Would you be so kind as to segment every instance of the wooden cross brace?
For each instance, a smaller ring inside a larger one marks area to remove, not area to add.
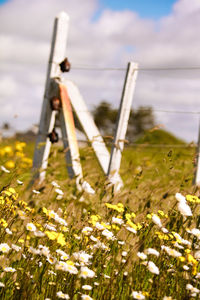
[[[75,127],[71,104],[65,85],[61,83],[59,79],[51,79],[49,87],[49,100],[46,104],[46,110],[48,114],[46,117],[46,128],[39,132],[35,150],[33,165],[35,173],[37,178],[38,174],[40,178],[40,182],[44,180],[51,146],[51,141],[49,136],[55,128],[56,119],[58,118],[61,130],[64,148],[67,164],[68,173],[70,177],[76,177],[79,182],[82,177],[82,170],[80,162],[79,150],[77,141],[76,136]],[[56,100],[61,102],[58,108],[54,109],[51,102]],[[48,130],[44,130],[48,128]]]

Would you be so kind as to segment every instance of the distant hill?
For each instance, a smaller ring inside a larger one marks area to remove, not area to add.
[[[151,131],[146,131],[143,136],[142,136],[135,141],[135,143],[140,144],[166,144],[170,145],[175,144],[186,144],[185,141],[182,140],[176,137],[171,133],[162,129],[157,129],[159,130]]]

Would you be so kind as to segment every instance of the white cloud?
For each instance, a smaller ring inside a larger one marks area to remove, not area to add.
[[[10,76],[6,76],[2,78],[0,82],[0,95],[1,97],[14,96],[17,92],[17,85],[14,79]]]
[[[200,0],[179,0],[174,4],[171,14],[157,21],[140,18],[136,12],[104,10],[98,19],[93,19],[99,7],[98,0],[56,0],[11,0],[0,6],[0,18],[1,22],[0,33],[0,104],[4,103],[0,112],[0,119],[9,121],[18,129],[27,128],[39,121],[47,66],[54,18],[60,11],[66,11],[70,17],[69,35],[66,54],[74,67],[80,65],[84,66],[126,67],[128,61],[138,61],[141,67],[167,67],[200,66],[200,40],[199,36],[200,18]],[[157,108],[180,110],[198,110],[200,90],[199,79],[200,71],[139,71],[135,95],[133,101],[133,108],[142,105],[151,105]],[[90,71],[79,71],[74,69],[66,76],[76,82],[91,109],[102,99],[111,101],[116,107],[120,100],[125,72],[115,71],[110,72]],[[159,124],[163,122],[172,131],[188,140],[197,139],[197,119],[192,115],[177,115],[156,113]],[[11,112],[19,114],[18,119],[13,119]]]

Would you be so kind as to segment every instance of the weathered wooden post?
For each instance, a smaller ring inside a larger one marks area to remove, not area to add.
[[[65,56],[65,52],[67,39],[69,18],[65,12],[62,12],[55,18],[53,32],[52,41],[49,60],[46,81],[43,103],[41,115],[40,120],[39,130],[37,138],[33,161],[33,170],[35,173],[35,177],[40,177],[40,181],[44,180],[48,161],[49,151],[50,153],[51,142],[48,137],[48,133],[50,133],[55,123],[56,112],[52,110],[50,104],[51,82],[53,78],[59,77],[61,72],[59,64],[62,62]]]
[[[199,126],[198,141],[196,153],[195,172],[194,177],[193,184],[199,187],[200,187],[200,118],[199,120]]]
[[[119,176],[119,172],[121,161],[122,152],[124,147],[124,142],[126,134],[131,107],[134,92],[135,88],[138,71],[138,63],[129,62],[127,68],[126,76],[122,93],[121,101],[118,116],[113,146],[111,150],[111,155],[107,174],[111,182],[118,185],[117,190],[122,186],[122,182]]]

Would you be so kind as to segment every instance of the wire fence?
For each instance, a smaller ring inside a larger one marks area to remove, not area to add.
[[[156,109],[151,106],[150,108],[150,106],[144,107],[146,106],[141,106],[137,108],[133,108],[133,111],[136,112],[139,110],[140,111],[149,111],[149,109],[152,109],[152,112],[162,112],[167,113],[184,114],[190,114],[199,115],[200,113],[200,111],[189,111],[173,110],[157,109]],[[93,113],[93,110],[75,110],[78,112],[82,112],[86,113],[88,112]]]
[[[193,142],[189,143],[171,144],[149,144],[148,142],[144,143],[140,143],[130,142],[128,140],[124,140],[120,142],[123,142],[124,144],[124,145],[129,147],[130,146],[136,148],[178,148],[188,149],[195,148],[197,147],[197,144]],[[113,144],[114,137],[101,136],[103,137],[103,141],[102,142],[98,140],[98,141],[94,139],[90,141],[91,140],[82,139],[78,139],[79,144],[80,143],[91,144],[95,142],[100,143],[98,144],[104,143],[108,146],[112,146],[114,143]],[[116,145],[117,148],[120,146]]]
[[[185,66],[181,67],[139,67],[134,70],[143,71],[190,71],[199,70],[200,72],[200,66]],[[75,64],[72,68],[72,70],[78,70],[82,71],[86,70],[95,71],[126,71],[126,68],[120,67],[104,67],[85,65],[81,65]],[[174,113],[183,114],[192,114],[199,115],[200,113],[200,111],[188,111],[174,110],[170,110],[153,108],[153,111],[156,112]],[[140,108],[140,110],[144,111],[148,110],[145,108]]]
[[[200,70],[200,66],[185,66],[181,67],[141,67],[135,68],[135,70],[142,71],[189,71]],[[126,71],[126,68],[122,67],[104,67],[84,65],[74,65],[73,67],[72,65],[72,70],[80,70],[102,71]]]
[[[196,143],[182,144],[139,144],[132,142],[130,142],[126,141],[124,145],[129,146],[136,148],[175,148],[179,149],[184,148],[194,148],[198,147]],[[180,66],[160,67],[156,67],[140,66],[142,67],[135,68],[135,70],[140,71],[151,71],[155,72],[160,71],[200,71],[200,66],[184,66],[178,67]],[[86,64],[72,64],[72,70],[83,71],[125,71],[128,69],[125,67],[114,67],[94,66]],[[161,113],[177,114],[194,115],[200,115],[200,111],[194,111],[176,110],[178,109],[170,110],[162,108],[157,108],[146,106],[146,108],[143,104],[143,106],[137,108],[133,108],[134,113],[135,112],[139,110],[142,111],[148,111],[150,107],[152,110],[152,112]],[[109,146],[113,145],[113,141],[111,138],[108,142],[108,138],[105,143]],[[80,144],[82,142],[88,142],[85,140],[79,140]],[[78,112],[87,112],[89,111],[85,111],[81,110]],[[89,144],[92,141],[88,141]],[[93,113],[92,109],[90,112]],[[104,141],[106,138],[105,136]]]

